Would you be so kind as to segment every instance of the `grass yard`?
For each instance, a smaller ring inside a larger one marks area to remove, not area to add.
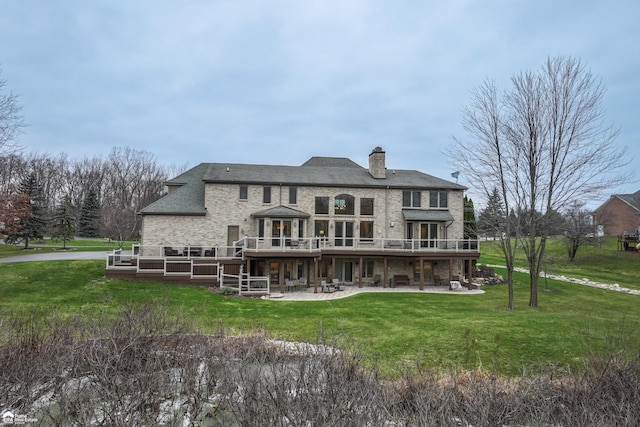
[[[505,285],[485,287],[485,295],[451,295],[420,293],[376,294],[369,293],[339,300],[316,302],[269,301],[228,297],[212,293],[205,288],[172,286],[125,280],[105,280],[103,261],[53,261],[42,262],[0,264],[0,311],[7,313],[16,311],[44,312],[51,307],[66,313],[109,311],[128,302],[162,302],[188,313],[202,330],[213,333],[222,329],[229,334],[246,333],[262,333],[274,338],[315,342],[320,340],[363,352],[367,363],[377,364],[385,375],[395,376],[420,369],[473,368],[480,366],[505,375],[516,375],[523,369],[532,370],[542,369],[550,364],[577,367],[586,351],[601,350],[637,338],[636,331],[640,330],[640,297],[626,294],[549,280],[546,292],[542,281],[538,309],[528,308],[528,275],[516,274],[515,293],[516,311],[506,312],[507,290]]]
[[[23,255],[34,253],[50,253],[60,250],[63,246],[63,242],[53,240],[47,239],[29,242],[29,248],[24,250],[24,244],[16,245],[10,245],[0,244],[0,257],[5,257]],[[66,242],[66,250],[72,251],[76,250],[87,251],[108,251],[118,249],[118,242],[108,240],[100,238],[77,238]],[[133,242],[125,242],[123,247],[130,249]]]
[[[616,283],[627,288],[640,290],[640,253],[633,251],[617,251],[617,241],[615,237],[595,238],[591,244],[579,247],[576,258],[572,262],[568,260],[567,251],[561,238],[551,238],[548,242],[543,269],[549,274],[580,278],[587,278],[593,281],[612,284]],[[481,263],[489,264],[504,265],[504,260],[501,256],[496,242],[481,242]],[[518,248],[516,266],[521,267],[527,267],[523,251]],[[544,288],[544,278],[540,278],[540,286]]]

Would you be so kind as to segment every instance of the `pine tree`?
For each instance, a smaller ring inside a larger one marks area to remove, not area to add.
[[[88,192],[82,204],[79,223],[79,235],[83,237],[99,237],[99,210],[100,210],[97,192],[92,187]]]
[[[25,208],[29,213],[22,218],[20,218],[17,227],[12,232],[8,234],[5,240],[7,244],[16,244],[24,241],[24,248],[27,249],[30,240],[43,239],[47,224],[46,215],[46,210],[43,203],[42,190],[33,173],[25,177],[20,183],[18,189],[18,193],[24,197]]]
[[[499,237],[502,232],[506,229],[506,215],[501,196],[497,188],[494,188],[489,195],[485,209],[480,212],[478,223],[478,230],[487,236],[495,237]]]
[[[53,217],[52,232],[51,238],[54,240],[63,240],[63,249],[66,249],[66,242],[73,239],[76,231],[74,209],[69,197],[66,197],[58,207]]]
[[[464,239],[477,239],[477,223],[476,221],[474,204],[472,199],[465,196],[464,199]]]

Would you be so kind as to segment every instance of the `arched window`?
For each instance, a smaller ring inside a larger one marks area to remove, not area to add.
[[[354,210],[355,200],[354,196],[347,194],[341,194],[335,197],[334,207],[334,211],[335,215],[354,215],[355,209]]]

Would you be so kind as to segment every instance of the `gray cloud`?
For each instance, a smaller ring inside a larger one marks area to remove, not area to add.
[[[153,152],[161,163],[196,164],[202,161],[299,164],[314,155],[346,156],[364,165],[372,147],[385,146],[390,167],[422,170],[447,179],[452,171],[441,151],[454,135],[464,138],[459,115],[473,88],[489,77],[506,89],[513,74],[539,67],[548,56],[569,55],[581,58],[609,86],[605,104],[609,121],[622,129],[618,142],[629,147],[638,157],[639,33],[636,21],[640,6],[633,1],[473,1],[429,2],[366,0],[313,2],[287,1],[96,1],[49,2],[26,0],[4,3],[0,21],[0,63],[10,88],[21,95],[29,128],[22,142],[34,150],[84,156],[107,153],[112,147],[126,145]],[[620,191],[636,191],[635,183]]]

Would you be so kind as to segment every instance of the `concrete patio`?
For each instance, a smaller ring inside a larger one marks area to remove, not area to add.
[[[334,300],[344,298],[362,293],[405,293],[409,292],[416,293],[433,293],[444,294],[467,295],[474,295],[483,294],[484,290],[478,289],[468,290],[467,288],[463,288],[455,290],[449,290],[448,287],[438,286],[424,286],[423,291],[416,286],[405,286],[392,288],[376,287],[364,287],[352,286],[346,285],[343,290],[326,293],[319,292],[315,294],[313,286],[305,290],[295,291],[283,293],[273,292],[269,295],[261,298],[276,301],[321,301]]]

